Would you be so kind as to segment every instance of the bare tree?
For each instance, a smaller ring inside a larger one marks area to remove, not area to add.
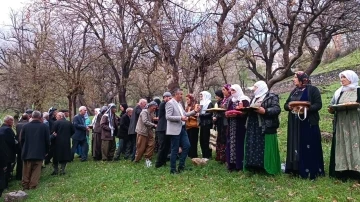
[[[107,61],[105,65],[111,68],[113,72],[112,76],[114,76],[116,86],[118,90],[118,94],[120,102],[126,102],[126,89],[130,73],[133,69],[143,47],[143,35],[140,31],[143,25],[140,24],[136,18],[129,14],[129,7],[125,0],[105,1],[96,1],[88,0],[80,1],[64,0],[55,5],[65,9],[74,20],[80,20],[88,25],[93,35],[98,41],[100,51]]]
[[[248,44],[242,51],[242,56],[249,64],[249,68],[259,79],[266,80],[270,88],[278,82],[293,74],[292,70],[303,56],[305,50],[312,56],[308,66],[304,69],[306,73],[311,74],[321,62],[324,51],[334,36],[358,30],[357,22],[359,17],[359,2],[355,1],[335,1],[331,0],[317,1],[307,1],[303,0],[295,1],[276,0],[278,1],[267,2],[266,9],[259,11],[257,21],[253,22],[247,35],[249,39]],[[266,65],[266,70],[263,75],[256,67],[255,59],[263,60]],[[278,67],[273,69],[272,66],[276,54],[281,55],[281,63]]]

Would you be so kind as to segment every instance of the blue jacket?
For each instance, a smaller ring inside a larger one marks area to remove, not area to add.
[[[72,137],[73,140],[78,140],[80,141],[86,139],[86,128],[85,119],[83,115],[77,114],[79,115],[74,116],[73,121],[73,125],[75,129],[75,132]]]

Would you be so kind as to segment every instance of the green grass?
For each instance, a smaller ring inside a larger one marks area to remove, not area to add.
[[[287,175],[270,176],[259,174],[252,175],[247,172],[240,172],[228,173],[226,167],[214,161],[203,167],[192,167],[193,171],[188,171],[178,175],[169,175],[169,167],[157,169],[145,167],[143,161],[137,164],[124,160],[117,162],[106,162],[108,163],[90,161],[82,163],[77,159],[72,163],[68,164],[66,176],[49,176],[52,170],[50,166],[43,170],[38,189],[28,191],[29,195],[28,201],[149,201],[351,201],[360,200],[360,186],[355,181],[343,182],[325,177],[313,181],[296,178],[291,178]],[[324,106],[321,112],[321,119],[320,126],[323,131],[331,132],[331,116],[327,113],[326,108],[338,83],[321,88]],[[283,111],[281,115],[281,127],[279,131],[279,139],[281,158],[284,163],[286,156],[286,131],[287,113]],[[330,143],[326,142],[323,146],[326,170],[328,170],[330,151]],[[21,188],[19,182],[12,181],[10,190],[17,190]],[[283,105],[288,94],[282,94],[281,99],[281,105]],[[187,165],[191,164],[188,159]]]

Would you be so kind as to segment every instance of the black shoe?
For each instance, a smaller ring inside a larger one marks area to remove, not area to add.
[[[58,172],[57,171],[53,171],[51,174],[52,176],[57,175],[58,175]]]
[[[186,171],[192,171],[192,168],[180,167],[178,167],[178,172],[180,173]]]
[[[88,161],[86,160],[88,159],[82,159],[79,161],[84,162]]]
[[[61,171],[60,174],[61,175],[65,175],[66,174],[65,171]]]
[[[172,175],[179,174],[181,173],[178,171],[170,171],[171,176]]]

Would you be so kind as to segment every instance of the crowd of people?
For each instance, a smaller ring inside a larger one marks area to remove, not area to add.
[[[133,109],[125,104],[119,106],[121,113],[119,117],[116,113],[118,108],[114,103],[95,109],[95,117],[90,121],[86,106],[80,106],[78,114],[74,116],[70,123],[67,111],[58,112],[54,107],[44,113],[28,110],[23,114],[14,131],[14,117],[7,115],[0,129],[0,194],[6,188],[14,170],[16,170],[15,178],[22,181],[23,190],[34,189],[38,186],[42,166],[52,161],[53,167],[52,175],[64,175],[67,163],[73,161],[76,152],[83,162],[88,160],[90,131],[92,135],[90,147],[92,158],[96,161],[116,161],[127,158],[137,164],[144,159],[146,167],[152,167],[154,160],[154,152],[158,152],[154,168],[165,166],[170,160],[170,174],[178,174],[188,169],[185,164],[186,158],[199,158],[198,144],[200,144],[201,158],[212,159],[225,165],[230,172],[245,170],[275,175],[281,173],[281,163],[277,135],[281,110],[278,95],[270,92],[265,81],[258,81],[249,89],[253,91],[252,99],[246,96],[240,86],[227,84],[215,92],[216,103],[213,104],[211,94],[205,90],[197,96],[191,94],[185,95],[186,101],[183,106],[183,91],[179,89],[164,93],[162,101],[158,97],[149,102],[142,98]],[[283,108],[288,111],[287,140],[287,149],[285,173],[304,178],[314,179],[325,174],[321,137],[319,125],[319,111],[323,105],[319,89],[312,85],[308,75],[303,72],[296,72],[293,79],[295,87],[287,99]],[[329,113],[334,114],[334,128],[329,171],[330,176],[342,179],[360,179],[360,113],[358,106],[338,108],[334,107],[359,102],[358,76],[354,71],[346,70],[339,74],[341,86],[335,93],[328,109]],[[215,158],[209,146],[211,129],[217,131]],[[291,103],[295,101],[306,101],[310,104],[300,114]],[[116,137],[119,139],[117,149]]]

